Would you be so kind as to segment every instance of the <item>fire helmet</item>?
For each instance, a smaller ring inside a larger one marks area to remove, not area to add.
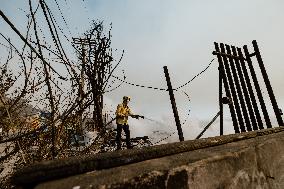
[[[124,96],[123,98],[123,102],[125,100],[129,100],[130,102],[130,97],[128,96]]]

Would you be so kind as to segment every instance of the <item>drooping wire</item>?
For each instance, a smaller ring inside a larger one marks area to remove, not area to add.
[[[64,17],[60,7],[57,1],[58,0],[54,0],[57,6],[63,20],[67,28],[70,35],[72,35],[69,27]],[[67,2],[66,1],[66,3],[67,3]]]
[[[184,84],[176,88],[175,90],[177,90],[187,85],[195,79],[200,75],[203,73],[210,67],[212,63],[215,59],[213,58],[205,69],[200,72],[196,75],[190,80]]]
[[[125,81],[124,79],[120,84],[115,87],[111,88],[110,90],[109,88],[112,86],[110,85],[106,88],[109,90],[104,91],[104,93],[112,92],[113,91],[120,87]],[[125,76],[124,70],[122,70],[123,76],[123,78],[127,78]]]
[[[113,75],[111,76],[118,80],[129,85],[130,85],[143,88],[147,88],[157,90],[165,90],[165,91],[169,89],[167,89],[161,88],[149,86],[142,85],[140,84],[136,84],[129,82],[125,80],[126,78],[125,76],[124,79],[122,79],[116,76]]]
[[[162,122],[149,118],[145,116],[144,115],[144,119],[154,122],[157,124],[162,125],[169,127],[171,126],[162,123]],[[165,137],[159,140],[154,143],[151,144],[153,145],[157,144],[167,139],[172,136],[172,135],[176,133],[176,131],[174,131],[174,132],[169,134]]]
[[[184,125],[187,121],[189,117],[190,113],[191,110],[189,109],[185,119],[181,125]],[[188,100],[189,103],[190,101],[190,100],[189,96],[186,92],[182,90],[182,91],[186,96]]]
[[[64,37],[68,42],[72,42],[70,40],[64,32],[63,30],[57,22],[49,7],[46,5],[47,10],[49,11],[50,17],[53,21],[55,23],[54,26],[55,30],[57,26],[58,28]],[[70,33],[70,29],[69,32],[71,36],[72,34]]]
[[[172,135],[176,133],[176,131],[174,131],[174,132],[170,134],[166,137],[161,139],[158,141],[154,143],[151,143],[154,145],[159,143],[167,139],[172,136]]]
[[[189,108],[187,115],[184,117],[186,117],[184,121],[183,121],[181,125],[184,125],[187,121],[189,117],[190,113],[191,110]]]
[[[151,89],[164,91],[168,91],[168,89],[155,87],[142,85],[141,84],[137,84],[124,80],[127,78],[122,79],[116,76],[112,75],[112,77],[116,78],[116,79],[125,83],[129,85],[135,86],[138,87]],[[184,84],[172,90],[176,91],[183,87],[187,85],[195,79],[202,74],[210,67],[212,63],[215,59],[212,59],[206,68],[193,77],[193,78]]]

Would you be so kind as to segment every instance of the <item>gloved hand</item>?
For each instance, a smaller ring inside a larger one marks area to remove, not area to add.
[[[131,115],[132,118],[139,119],[139,115]]]

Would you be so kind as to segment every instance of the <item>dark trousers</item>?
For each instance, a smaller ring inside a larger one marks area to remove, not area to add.
[[[127,148],[131,148],[130,138],[130,134],[129,125],[127,124],[121,125],[123,124],[117,124],[117,133],[116,137],[117,147],[119,150],[121,147],[121,135],[122,129],[123,129],[126,135],[126,142]]]

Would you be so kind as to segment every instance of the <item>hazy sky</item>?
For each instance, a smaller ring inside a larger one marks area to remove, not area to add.
[[[284,0],[240,0],[236,1],[230,0],[176,0],[86,0],[82,1],[76,0],[57,0],[60,6],[71,33],[66,32],[69,38],[80,36],[89,26],[92,19],[103,20],[106,26],[112,23],[113,48],[118,49],[118,55],[125,49],[125,55],[121,64],[117,70],[116,75],[122,75],[120,70],[124,70],[128,81],[137,84],[165,88],[166,84],[162,66],[168,66],[173,88],[182,85],[206,67],[213,58],[214,42],[221,42],[241,47],[246,44],[252,50],[251,40],[257,40],[279,107],[284,109],[284,89],[282,88],[284,79],[284,67],[282,62],[284,55],[282,51],[284,42]],[[188,102],[187,97],[181,92],[176,92],[175,95],[181,122],[186,118],[186,114],[190,111],[188,122],[182,126],[185,131],[185,139],[191,139],[199,133],[209,120],[213,118],[218,111],[218,63],[216,59],[212,65],[204,74],[182,89],[189,94],[191,101]],[[105,96],[109,109],[114,111],[117,103],[121,102],[122,96],[127,95],[131,97],[130,105],[136,113],[144,115],[167,124],[170,130],[175,131],[175,127],[168,92],[135,87],[124,84],[123,86]],[[26,10],[28,1],[16,0],[1,0],[1,9],[23,32],[26,20],[24,10]],[[142,135],[157,129],[169,130],[164,126],[158,126],[145,120],[129,122],[134,126],[134,135]],[[225,134],[233,133],[233,127],[230,121],[229,109],[225,108]],[[0,18],[1,32],[14,36],[8,26]],[[205,136],[218,135],[218,121],[208,132]],[[47,0],[49,4],[60,21],[60,14],[53,0]],[[61,19],[63,30],[69,31]],[[268,113],[273,114],[271,107]],[[179,139],[174,136],[173,141]]]

